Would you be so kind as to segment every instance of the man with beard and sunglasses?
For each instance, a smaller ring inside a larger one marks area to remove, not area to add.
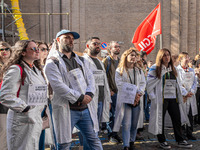
[[[96,89],[93,99],[96,103],[95,107],[97,110],[97,114],[99,123],[99,125],[101,121],[103,123],[109,122],[109,107],[111,102],[110,93],[109,87],[106,75],[106,72],[103,63],[97,57],[97,56],[101,50],[101,46],[100,39],[97,37],[92,37],[88,39],[86,43],[87,53],[85,53],[83,57],[89,62],[88,68],[92,71],[95,79]]]
[[[101,50],[101,46],[100,39],[97,37],[92,37],[88,39],[86,43],[86,47],[87,53],[85,53],[83,57],[85,59],[85,63],[87,60],[88,67],[92,72],[94,76],[95,80],[96,90],[93,99],[94,102],[95,100],[95,105],[93,106],[97,112],[98,121],[101,128],[101,123],[107,124],[105,123],[108,122],[109,122],[109,108],[111,101],[109,88],[105,71],[103,63],[97,57],[97,56]],[[83,143],[84,149],[89,149],[85,141],[85,139],[83,139]]]
[[[73,51],[74,47],[74,39],[78,39],[80,37],[78,33],[67,30],[62,30],[57,33],[56,38],[58,47],[58,51],[54,43],[51,50],[48,56],[46,64],[44,69],[48,80],[53,90],[53,97],[52,101],[53,111],[53,116],[55,128],[56,136],[58,144],[59,150],[68,150],[70,147],[72,139],[71,135],[74,127],[75,126],[80,130],[90,149],[95,150],[103,150],[101,142],[96,133],[98,130],[97,111],[94,109],[95,101],[91,99],[93,98],[95,91],[95,81],[91,71],[83,63],[79,58]]]
[[[108,133],[108,137],[110,142],[115,143],[122,143],[122,139],[118,136],[117,132],[112,132],[113,126],[114,126],[115,112],[116,105],[117,95],[118,90],[115,81],[115,71],[118,65],[120,60],[118,56],[120,53],[120,47],[119,42],[115,41],[111,41],[109,44],[108,51],[109,54],[103,61],[104,66],[106,71],[109,87],[110,88],[111,100],[112,100],[110,112],[110,121],[108,125],[107,124]]]

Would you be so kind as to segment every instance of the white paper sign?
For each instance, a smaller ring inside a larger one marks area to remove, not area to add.
[[[75,68],[77,69],[74,69],[70,71],[69,70],[68,76],[70,83],[70,84],[72,88],[73,89],[80,92],[81,94],[85,94],[87,86],[85,79],[82,72],[79,68]]]
[[[47,85],[38,85],[30,84],[28,88],[28,105],[32,106],[35,105],[33,106],[38,105],[47,105]]]
[[[93,75],[94,75],[96,85],[100,86],[104,86],[104,77],[103,70],[95,70],[97,71],[93,71]]]
[[[189,91],[190,90],[192,86],[194,81],[194,77],[193,72],[185,72],[183,75],[183,81],[182,81],[185,88]]]
[[[130,83],[123,83],[121,89],[119,91],[119,98],[122,103],[134,104],[135,97],[137,92],[137,86]]]
[[[172,99],[176,98],[176,80],[168,79],[165,80],[164,93],[164,98],[168,99]]]

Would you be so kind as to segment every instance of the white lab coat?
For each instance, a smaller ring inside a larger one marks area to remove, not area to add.
[[[111,101],[112,103],[111,98],[110,91],[108,83],[106,74],[104,66],[102,62],[98,59],[98,60],[100,63],[103,69],[104,79],[104,92],[103,107],[102,116],[100,121],[103,122],[109,122],[109,110],[110,112],[109,108]],[[93,72],[93,71],[97,71],[98,70],[95,64],[88,54],[84,54],[84,56],[83,56],[89,63],[88,65],[90,70]],[[96,103],[95,107],[98,111],[98,98],[99,92],[98,85],[95,85],[96,89],[93,99]]]
[[[27,75],[24,82],[24,85],[21,85],[20,94],[19,92],[19,96],[17,99],[17,92],[21,83],[21,77],[20,68],[16,65],[11,66],[4,76],[1,91],[0,100],[2,104],[10,108],[8,112],[7,121],[7,135],[8,149],[11,150],[38,150],[39,148],[39,139],[41,134],[42,128],[42,124],[41,111],[43,110],[44,106],[44,105],[37,106],[33,106],[28,112],[24,113],[21,112],[27,107],[28,85],[31,84],[37,84],[44,85],[47,83],[46,82],[42,75],[40,71],[35,67],[37,74],[32,70],[24,63],[25,67],[23,68]]]
[[[120,73],[120,69],[118,68],[116,69],[115,78],[116,84],[118,89],[117,102],[116,106],[115,121],[113,130],[114,132],[118,132],[120,128],[124,115],[125,105],[120,98],[120,96],[119,96],[122,84],[128,82],[126,83],[130,83],[130,80],[128,75],[126,71],[123,71],[123,75],[121,77]],[[146,85],[145,77],[143,71],[138,69],[139,68],[135,68],[136,74],[136,80],[137,92],[142,93],[144,96],[144,93]],[[143,100],[142,96],[140,99],[140,104]]]
[[[194,115],[198,114],[196,99],[196,95],[195,94],[197,90],[197,79],[195,75],[194,69],[190,68],[189,67],[189,72],[192,72],[194,77],[193,84],[191,88],[191,89],[188,90],[183,86],[184,76],[183,76],[185,72],[183,68],[179,65],[177,67],[177,71],[179,72],[180,82],[181,83],[180,86],[182,93],[183,96],[186,96],[188,92],[192,92],[194,95],[190,98],[187,99],[186,103],[183,104],[184,108],[184,110],[188,115],[189,113],[189,109],[191,105],[192,112],[192,116],[196,116]]]
[[[161,79],[157,79],[155,69],[156,71],[156,65],[154,64],[150,69],[148,73],[147,80],[147,92],[151,101],[150,115],[149,126],[148,131],[153,134],[155,135],[160,134],[162,134],[162,125],[163,107],[163,84],[162,77]],[[183,124],[181,125],[186,124],[190,125],[189,120],[186,113],[184,113],[183,108],[183,99],[179,84],[179,78],[177,78],[177,82],[178,82],[176,89],[177,89],[178,99],[179,106],[181,118],[181,122]],[[161,78],[165,73],[166,73],[171,70],[171,67],[169,68],[162,66]]]
[[[55,129],[56,136],[58,144],[59,143],[68,143],[72,141],[72,136],[71,138],[72,133],[71,124],[71,117],[70,113],[69,102],[73,104],[74,103],[76,102],[81,95],[82,94],[78,91],[74,90],[70,87],[68,76],[68,71],[64,62],[61,56],[63,54],[56,50],[52,49],[49,55],[44,68],[46,76],[53,90],[52,106],[53,108],[53,118]],[[87,84],[87,88],[85,92],[90,92],[94,94],[95,92],[95,83],[94,78],[91,72],[88,68],[84,66],[82,62],[79,58],[75,53],[75,59],[77,63],[81,65],[83,70],[85,79]],[[95,132],[99,131],[99,126],[97,118],[97,112],[95,108],[93,106],[95,105],[95,101],[92,100],[88,105],[88,107],[93,123]],[[54,62],[52,59],[48,59],[52,56],[58,60],[59,62],[59,69],[58,67]]]

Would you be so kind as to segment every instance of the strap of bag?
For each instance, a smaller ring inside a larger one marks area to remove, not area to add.
[[[20,72],[21,78],[22,80],[23,71],[22,67],[18,64],[15,64],[20,68]],[[17,97],[19,97],[20,90],[21,88],[21,83],[17,93]],[[23,80],[22,85],[24,85],[24,81]]]
[[[111,64],[111,58],[112,57],[108,56],[107,55],[108,65],[106,69],[106,74],[107,74],[110,68]]]

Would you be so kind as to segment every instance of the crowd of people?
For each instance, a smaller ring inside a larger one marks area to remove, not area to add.
[[[57,150],[70,150],[74,132],[78,132],[80,143],[80,148],[87,150],[102,150],[103,146],[99,137],[100,131],[107,131],[108,141],[116,143],[123,143],[123,150],[133,150],[135,140],[143,138],[142,133],[144,125],[144,121],[149,122],[148,131],[157,137],[161,148],[166,149],[172,148],[166,141],[164,128],[165,126],[165,115],[168,111],[174,131],[175,139],[179,147],[186,148],[192,148],[192,144],[187,143],[188,140],[197,140],[193,133],[193,129],[194,123],[200,124],[200,55],[197,55],[192,62],[187,52],[182,52],[178,55],[172,56],[170,50],[163,48],[158,51],[155,64],[151,60],[147,61],[147,54],[132,47],[124,51],[120,57],[120,43],[116,41],[110,41],[108,48],[108,56],[102,59],[97,56],[101,51],[101,41],[99,37],[92,37],[87,40],[85,50],[83,56],[78,56],[74,51],[74,40],[79,39],[80,35],[78,33],[63,29],[56,34],[56,38],[54,42],[50,44],[41,41],[23,40],[16,42],[14,46],[10,46],[7,42],[0,41],[0,141],[0,150],[43,150],[48,136]],[[122,128],[122,135],[118,132]]]

